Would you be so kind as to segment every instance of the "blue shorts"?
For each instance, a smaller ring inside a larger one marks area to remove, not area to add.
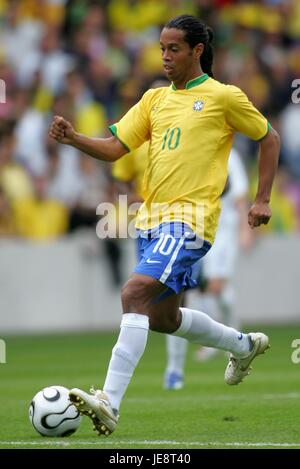
[[[150,276],[158,280],[168,288],[169,294],[178,293],[185,289],[194,288],[197,284],[193,277],[193,265],[207,253],[211,246],[209,242],[201,240],[193,231],[189,226],[180,222],[172,222],[168,223],[163,223],[154,229],[145,231],[138,230],[138,256],[139,262],[133,272]]]

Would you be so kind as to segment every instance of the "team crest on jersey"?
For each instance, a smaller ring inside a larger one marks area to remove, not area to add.
[[[202,110],[204,106],[204,101],[198,99],[194,101],[193,109],[194,111],[198,111],[198,112]]]

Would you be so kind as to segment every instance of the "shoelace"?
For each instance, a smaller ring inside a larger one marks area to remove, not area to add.
[[[103,392],[103,391],[95,389],[93,386],[90,389],[90,393],[107,405],[109,405],[109,402],[106,396]]]
[[[102,391],[98,390],[97,390],[92,386],[90,389],[90,393],[96,397],[97,397],[97,394],[99,394],[101,395],[100,399],[107,405],[110,407],[114,414],[117,419],[119,415],[117,409],[115,409],[111,408],[109,401],[106,401],[108,400],[104,398],[103,393]]]

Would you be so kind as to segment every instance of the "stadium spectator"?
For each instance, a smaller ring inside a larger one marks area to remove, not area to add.
[[[23,198],[15,202],[14,209],[15,221],[17,233],[21,236],[30,240],[41,241],[50,241],[66,233],[68,226],[68,211],[62,204],[55,200],[48,198],[47,194],[48,186],[48,175],[33,176],[34,192],[33,197]]]
[[[273,208],[272,213],[272,218],[267,226],[260,228],[260,233],[264,235],[271,232],[276,233],[279,235],[286,235],[299,231],[299,213],[300,189],[298,185],[294,182],[286,168],[282,166],[280,166],[276,175],[271,200]],[[256,177],[252,182],[252,194],[256,183]]]
[[[29,197],[33,194],[33,190],[30,176],[22,165],[18,163],[17,158],[18,156],[16,152],[16,141],[14,133],[15,122],[9,122],[11,123],[6,123],[0,131],[0,182],[3,192],[10,203],[13,204],[18,200]]]
[[[13,212],[11,208],[10,204],[0,184],[0,238],[6,237],[10,237],[16,234],[15,224],[14,219]]]

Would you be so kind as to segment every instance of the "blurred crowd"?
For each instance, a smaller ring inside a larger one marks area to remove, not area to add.
[[[279,132],[282,140],[282,153],[272,201],[273,216],[272,221],[265,231],[288,233],[300,230],[300,104],[292,103],[293,81],[299,78],[299,99],[300,95],[300,0],[260,0],[252,1],[212,0],[31,0],[0,0],[0,78],[5,84],[5,102],[0,102],[0,236],[16,236],[34,240],[49,240],[87,226],[94,227],[97,221],[95,209],[100,202],[115,200],[115,190],[110,166],[87,157],[71,147],[58,145],[46,137],[53,114],[61,114],[73,123],[77,130],[90,136],[108,136],[107,126],[114,122],[134,104],[154,80],[162,77],[159,36],[162,25],[172,17],[182,13],[195,14],[215,30],[213,75],[219,80],[239,86]],[[235,143],[245,162],[253,188],[256,183],[256,174],[253,169],[257,154],[257,146],[242,136],[238,136]],[[108,255],[118,256],[116,249],[107,243]]]

